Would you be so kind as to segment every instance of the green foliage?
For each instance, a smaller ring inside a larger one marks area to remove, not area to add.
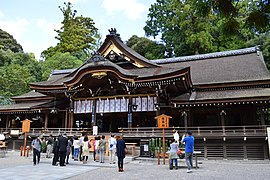
[[[60,30],[55,30],[58,34],[56,38],[60,41],[55,47],[51,47],[44,51],[43,50],[42,56],[46,58],[50,57],[59,52],[63,53],[68,52],[80,59],[84,59],[88,57],[93,50],[96,49],[96,46],[100,38],[100,36],[94,22],[90,17],[76,16],[77,12],[76,10],[72,10],[72,6],[71,3],[64,3],[65,7],[59,7],[64,17]]]
[[[261,50],[262,50],[262,53],[264,57],[265,62],[269,70],[270,68],[270,32],[266,33],[264,33],[255,37],[255,38],[247,42],[247,46],[250,46],[259,45]]]
[[[166,46],[166,50],[169,56],[176,56],[198,54],[233,49],[242,48],[246,46],[246,42],[254,38],[258,33],[257,29],[247,25],[247,20],[253,9],[251,8],[253,4],[246,0],[236,1],[220,0],[216,1],[204,0],[191,0],[187,1],[171,0],[157,0],[156,3],[152,4],[149,10],[148,19],[144,28],[146,35],[155,37],[160,36]]]
[[[49,76],[53,70],[58,69],[58,70],[75,68],[78,67],[83,64],[83,61],[74,56],[72,56],[69,52],[65,53],[62,53],[58,52],[52,56],[47,58],[43,63],[42,61],[42,73],[43,71],[42,78],[44,80],[46,80]]]
[[[9,97],[13,96],[20,95],[29,91],[29,87],[28,84],[33,80],[31,75],[29,71],[26,67],[21,66],[17,64],[11,64],[9,65],[0,67],[0,94],[5,97]]]
[[[11,50],[13,52],[23,52],[22,46],[19,44],[17,42],[13,37],[13,36],[8,33],[7,32],[2,30],[1,28],[0,31],[0,49],[5,50]]]
[[[134,34],[131,38],[130,37],[126,43],[127,45],[128,46],[133,49],[140,54],[148,59],[155,59],[164,58],[165,56],[165,46],[149,39],[143,37],[139,37],[135,35]]]
[[[21,52],[15,53],[10,50],[4,51],[5,50],[0,50],[0,93],[1,97],[0,100],[0,104],[8,104],[12,101],[9,98],[13,96],[20,95],[29,91],[30,90],[28,85],[31,81],[32,82],[40,81],[42,77],[41,68],[41,64],[36,60],[32,54],[28,54]]]

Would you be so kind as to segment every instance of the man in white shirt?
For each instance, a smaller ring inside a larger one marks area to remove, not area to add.
[[[111,136],[108,141],[109,148],[110,154],[110,164],[113,164],[111,163],[115,164],[116,149],[116,144],[117,142],[115,138],[114,139],[114,135],[111,135]]]
[[[174,139],[178,144],[179,142],[179,135],[177,131],[175,131],[174,135],[173,133]]]

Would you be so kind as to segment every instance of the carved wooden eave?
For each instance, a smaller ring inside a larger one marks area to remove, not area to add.
[[[158,67],[160,66],[153,62],[152,62],[139,54],[130,48],[125,44],[122,41],[119,35],[120,34],[116,34],[116,30],[110,30],[110,34],[106,36],[106,38],[104,42],[98,50],[98,51],[101,55],[105,57],[112,51],[118,55],[122,57],[127,61],[131,62],[134,65],[139,68],[148,67]]]

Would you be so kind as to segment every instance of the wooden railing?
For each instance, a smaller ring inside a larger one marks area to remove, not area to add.
[[[240,136],[244,137],[253,136],[263,137],[267,136],[266,126],[258,126],[253,126],[213,126],[191,127],[173,127],[165,129],[166,136],[172,136],[172,135],[176,129],[180,135],[184,133],[188,130],[192,132],[194,136],[201,137],[211,137],[218,136],[222,137],[231,136],[236,136],[234,137]],[[128,137],[161,137],[162,135],[162,129],[160,129],[156,127],[138,127],[136,128],[119,128],[119,132],[122,133],[123,136]]]
[[[51,135],[56,136],[60,134],[67,134],[68,136],[71,135],[80,135],[84,133],[92,133],[92,128],[46,128],[48,129],[40,128],[31,128],[30,132],[28,133],[30,136],[33,135],[48,135],[53,134]],[[21,128],[0,128],[0,133],[10,133],[15,130],[15,131],[18,130],[19,132],[18,136],[19,135],[22,134]]]

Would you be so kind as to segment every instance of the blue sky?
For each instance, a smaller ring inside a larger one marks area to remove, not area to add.
[[[147,19],[148,10],[151,4],[155,2],[155,0],[0,0],[0,28],[12,34],[15,38],[23,47],[25,52],[33,52],[38,59],[41,52],[51,46],[54,46],[57,42],[54,37],[57,36],[53,29],[59,29],[61,26],[60,22],[63,18],[61,12],[58,8],[59,5],[63,5],[63,2],[69,1],[73,3],[74,9],[78,10],[78,15],[82,15],[93,19],[103,38],[108,34],[108,28],[115,27],[121,35],[122,39],[127,40],[132,35],[144,36],[143,28]]]

